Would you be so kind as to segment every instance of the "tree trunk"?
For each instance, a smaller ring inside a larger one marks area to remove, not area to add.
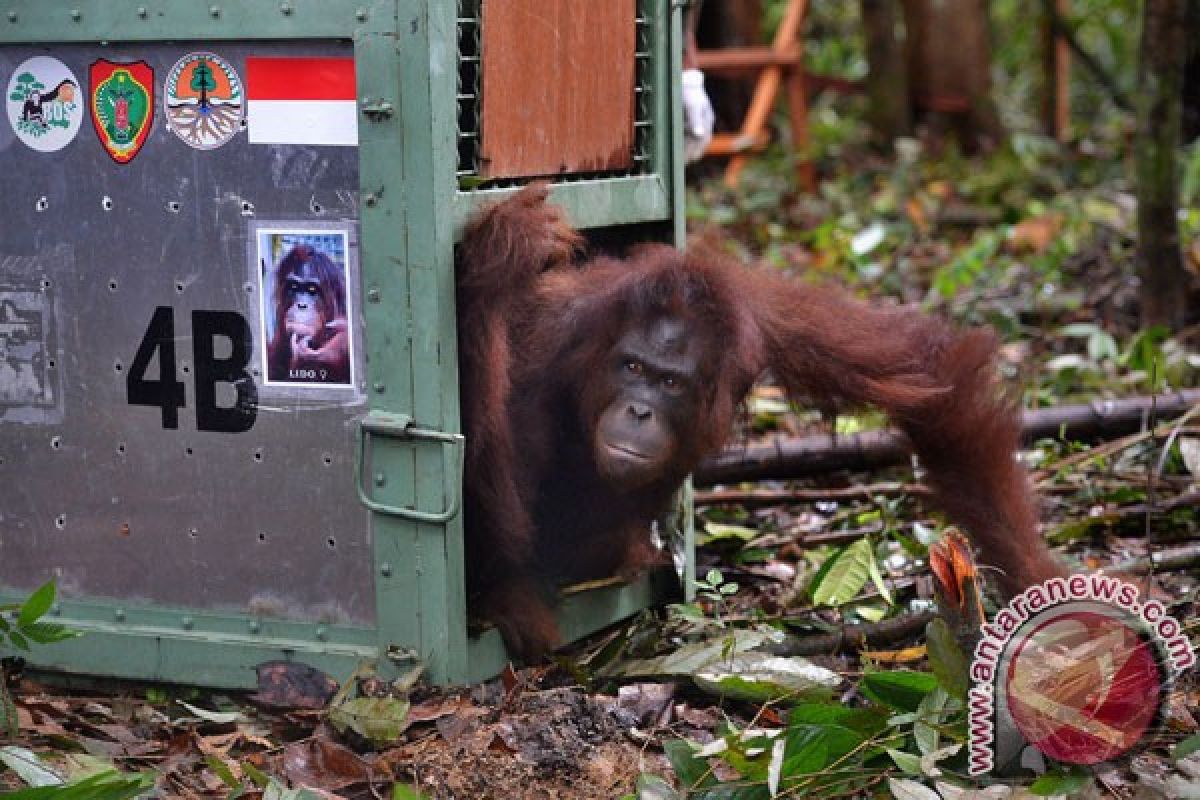
[[[1180,140],[1182,75],[1186,44],[1186,0],[1145,0],[1138,80],[1137,116],[1138,120],[1135,152],[1138,204],[1138,236],[1137,267],[1140,280],[1140,312],[1142,326],[1164,325],[1173,330],[1183,326],[1186,313],[1189,277],[1183,266],[1177,217],[1178,193],[1176,158]]]
[[[738,0],[731,2],[713,0],[702,5],[697,19],[696,39],[701,50],[712,50],[731,47],[762,44],[762,15],[761,0]],[[714,108],[719,130],[738,130],[753,93],[753,83],[737,77],[712,75],[706,77],[705,85]]]
[[[904,0],[904,15],[908,42],[909,76],[914,104],[918,110],[927,112],[932,128],[952,126],[959,134],[965,148],[969,150],[988,147],[1000,143],[1004,137],[1004,130],[991,94],[990,68],[991,64],[988,0]]]
[[[868,69],[866,85],[869,102],[869,115],[875,138],[881,144],[889,144],[898,137],[910,134],[912,129],[911,110],[902,41],[898,39],[896,30],[899,17],[896,0],[861,0],[862,24],[865,38]]]

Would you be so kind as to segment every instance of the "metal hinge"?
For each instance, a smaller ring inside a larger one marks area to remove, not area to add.
[[[460,511],[465,441],[465,436],[416,427],[414,419],[405,414],[371,411],[360,422],[355,463],[355,482],[360,501],[369,509],[375,512],[417,522],[443,524],[454,518]],[[451,450],[449,458],[453,465],[452,470],[453,479],[446,488],[446,505],[442,511],[435,512],[385,504],[371,497],[363,483],[364,463],[371,436],[383,436],[418,442],[435,442]]]

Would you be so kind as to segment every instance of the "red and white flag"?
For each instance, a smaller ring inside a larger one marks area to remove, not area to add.
[[[355,71],[353,58],[323,57],[304,58],[251,56],[246,61],[247,122],[249,142],[259,144],[358,145]]]

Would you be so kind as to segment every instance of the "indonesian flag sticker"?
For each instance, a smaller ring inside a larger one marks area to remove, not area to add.
[[[358,142],[355,72],[353,59],[336,57],[291,58],[286,57],[248,57],[246,61],[247,120],[249,142],[255,144],[283,144],[356,146]]]

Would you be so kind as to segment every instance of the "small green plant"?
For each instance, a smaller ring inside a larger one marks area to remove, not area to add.
[[[78,633],[58,624],[41,620],[54,604],[56,589],[54,582],[50,581],[38,588],[22,603],[0,604],[0,652],[7,650],[30,651],[33,644],[49,644],[74,637]],[[14,738],[17,732],[17,718],[15,705],[9,695],[5,681],[0,676],[0,729]]]

